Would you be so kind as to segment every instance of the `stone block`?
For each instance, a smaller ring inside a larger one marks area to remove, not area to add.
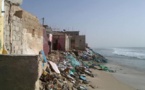
[[[21,54],[23,54],[23,50],[21,48]]]
[[[12,41],[12,45],[15,49],[16,44],[17,45],[16,41]]]
[[[6,36],[9,36],[10,34],[9,30],[8,32],[7,30],[5,33]]]
[[[20,31],[23,30],[22,23],[19,24],[19,29]]]
[[[10,29],[9,25],[6,25],[6,31],[11,31],[8,29]]]
[[[1,72],[0,76],[0,80],[1,90],[35,90],[35,84],[37,80],[38,76],[38,57],[36,56],[18,56],[14,55],[16,56],[9,55],[5,56],[7,55],[0,55],[0,62],[1,60],[0,67]]]
[[[17,54],[22,54],[21,51],[22,50],[18,50]]]
[[[20,40],[18,42],[17,40],[17,45],[20,46],[22,46],[22,44]]]
[[[8,21],[5,20],[4,23],[5,27],[4,25],[5,28],[8,24]]]
[[[13,22],[13,25],[16,26],[17,24],[16,18]]]
[[[16,16],[13,16],[12,18],[15,22],[16,20]]]
[[[15,51],[18,51],[19,47],[17,44],[15,47]]]
[[[18,17],[15,16],[16,19],[14,20],[18,21]]]
[[[14,40],[16,40],[16,36],[14,34],[12,37],[12,40],[16,41]]]
[[[17,18],[17,22],[20,22],[21,19],[18,17]]]
[[[10,50],[10,45],[7,43],[5,43],[6,50],[9,52]]]
[[[5,40],[7,41],[11,40],[10,39],[9,35],[4,35],[6,36]]]
[[[17,30],[17,34],[20,38],[22,35],[22,33],[20,29],[19,30],[18,32]]]
[[[17,35],[15,28],[14,30],[13,28],[12,35],[16,37]]]
[[[19,31],[19,27],[17,26],[16,25],[15,30],[18,32]]]
[[[20,37],[18,36],[17,35],[15,40],[18,41],[20,40]]]

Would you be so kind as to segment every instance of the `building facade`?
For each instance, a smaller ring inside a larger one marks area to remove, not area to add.
[[[69,48],[67,49],[71,50],[74,49],[85,50],[86,46],[86,40],[85,35],[79,35],[79,31],[68,31],[65,30],[61,31],[53,31],[53,33],[57,33],[66,34],[69,38],[68,42],[69,40]]]
[[[67,34],[61,33],[53,33],[53,35],[52,46],[53,50],[59,50],[66,51],[70,50],[70,38]]]
[[[85,39],[86,41],[85,35],[81,35],[77,36],[73,36],[71,40],[74,42],[71,42],[75,44],[71,44],[75,46],[72,46],[72,50],[73,49],[85,50],[86,46],[86,44]]]
[[[29,13],[22,9],[18,6],[13,4],[10,2],[5,1],[5,10],[4,33],[4,45],[9,55],[10,54],[38,54],[40,50],[43,50],[43,27],[39,22],[38,18],[35,16]]]

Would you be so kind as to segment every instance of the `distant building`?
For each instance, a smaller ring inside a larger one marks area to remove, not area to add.
[[[74,49],[85,50],[86,44],[85,39],[86,41],[85,35],[81,35],[77,36],[72,36],[71,41],[71,46],[72,44],[71,48]]]
[[[52,32],[52,28],[47,25],[43,25],[43,26],[45,29],[46,30],[44,34],[46,34],[47,37],[45,37],[45,42],[47,42],[47,44],[45,43],[43,48],[44,48],[45,53],[49,54],[50,52],[51,54],[52,46],[52,41],[53,37]],[[47,48],[49,47],[49,51],[47,51],[48,49]]]
[[[46,30],[46,32],[47,34],[52,33],[52,28],[47,25],[43,25],[43,26]]]
[[[76,49],[85,50],[86,44],[86,40],[85,35],[79,35],[79,31],[66,31],[65,29],[62,31],[53,31],[53,33],[58,33],[65,34],[69,36],[69,42],[70,46],[69,44],[70,48],[68,49]]]
[[[79,31],[64,31],[65,34],[72,36],[79,36]]]
[[[70,50],[70,38],[67,34],[61,33],[53,33],[53,35],[52,46],[53,50],[59,50],[66,51]]]
[[[64,33],[70,36],[78,36],[79,35],[79,31],[66,31],[65,29],[62,31],[52,31],[55,33]]]

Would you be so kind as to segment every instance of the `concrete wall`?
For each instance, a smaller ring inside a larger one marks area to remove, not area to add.
[[[72,39],[73,39],[75,43],[74,42],[75,46],[74,44],[74,49],[86,50],[85,49],[86,44],[85,35],[80,35],[78,36],[73,36]]]
[[[66,38],[64,34],[60,34],[62,35],[53,35],[53,50],[55,46],[56,47],[58,46],[56,45],[55,44],[57,39],[58,43],[60,43],[61,49],[61,50],[65,51],[65,42]]]
[[[39,66],[38,68],[39,63],[38,60],[38,56],[16,56],[4,55],[0,55],[0,90],[36,90],[36,81],[38,80],[38,76],[41,76],[38,74],[38,70]]]
[[[23,1],[24,0],[7,0],[5,1],[9,1],[17,5],[21,5]]]
[[[57,35],[57,34],[70,36],[68,37],[70,38],[66,37],[65,38],[65,50],[76,49],[85,50],[86,44],[86,40],[85,35],[79,35],[79,31],[55,31],[52,33]],[[59,36],[54,36],[57,37]]]
[[[85,35],[79,35],[81,36],[77,36],[76,39],[76,45],[79,45],[77,47],[82,50],[85,50],[86,42],[86,40]],[[80,44],[77,44],[78,43]]]
[[[53,31],[53,33],[61,33],[66,34],[70,36],[78,36],[79,35],[79,31]]]
[[[39,22],[38,18],[35,16],[25,11],[18,6],[12,5],[11,8],[9,3],[5,1],[5,17],[4,38],[4,44],[9,54],[38,54],[39,51],[43,49],[43,27]]]
[[[65,38],[66,38],[65,41],[65,51],[66,51],[70,50],[70,46],[71,42],[70,41],[70,37],[66,35]]]
[[[65,34],[72,36],[78,36],[79,35],[79,31],[64,31]]]
[[[46,56],[48,56],[49,50],[50,49],[52,48],[49,48],[48,42],[48,38],[47,35],[46,30],[43,30],[43,50]]]

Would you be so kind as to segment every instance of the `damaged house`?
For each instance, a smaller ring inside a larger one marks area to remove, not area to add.
[[[55,33],[60,33],[58,34],[62,33],[60,34],[65,35],[69,37],[70,38],[66,39],[66,43],[68,43],[64,46],[63,44],[64,48],[68,48],[66,49],[69,50],[74,49],[85,50],[86,44],[86,40],[85,35],[79,35],[79,31],[69,31],[63,30],[65,31],[52,31]],[[53,42],[57,41],[55,40],[57,39],[53,38]],[[58,40],[60,40],[59,37]],[[56,37],[58,37],[57,35]]]
[[[70,36],[69,36],[66,34],[65,33],[53,32],[53,41],[52,46],[53,44],[53,50],[57,50],[66,51],[70,50]]]
[[[86,35],[79,35],[79,31],[68,31],[64,30],[64,33],[70,36],[71,36],[71,49],[74,49],[85,50],[86,45],[85,36]]]
[[[35,16],[31,14],[19,7],[15,1],[20,1],[18,0],[9,0],[5,1],[5,9],[4,32],[4,46],[8,54],[30,54],[28,55],[38,54],[40,50],[43,50],[43,27],[39,22],[38,18]],[[13,2],[8,2],[11,1]]]
[[[46,41],[44,37],[43,32],[45,33],[45,29],[44,28],[39,22],[38,18],[24,10],[19,6],[22,2],[22,0],[0,0],[0,10],[3,12],[0,12],[0,62],[1,60],[0,67],[0,72],[1,70],[0,76],[0,80],[1,90],[39,90],[39,79],[40,75],[42,72],[42,66],[41,61],[38,55],[41,50],[43,50],[43,40]],[[3,54],[7,54],[8,55],[3,55]]]

